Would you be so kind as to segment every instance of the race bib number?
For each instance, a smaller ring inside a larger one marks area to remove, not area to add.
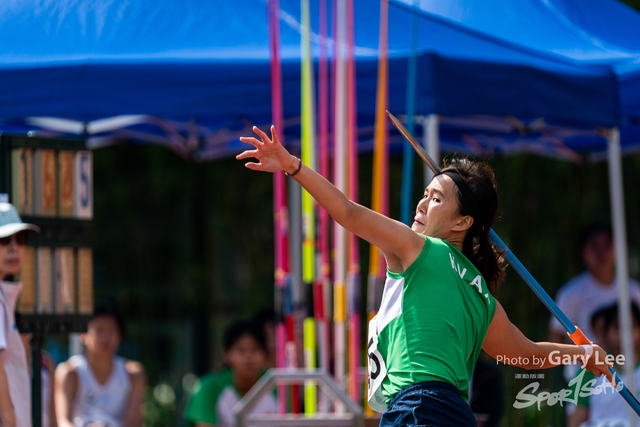
[[[384,360],[377,347],[378,343],[377,315],[369,322],[368,337],[368,345],[367,349],[368,357],[368,377],[369,381],[368,394],[368,402],[370,407],[377,412],[383,412],[387,409],[386,400],[382,393],[382,383],[387,374],[387,369]]]

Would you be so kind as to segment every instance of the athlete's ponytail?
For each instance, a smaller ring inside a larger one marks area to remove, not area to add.
[[[463,243],[462,252],[478,269],[483,276],[491,292],[496,290],[505,277],[505,267],[502,254],[495,249],[489,238],[489,232],[496,216],[498,201],[495,177],[492,169],[487,163],[476,162],[463,158],[454,160],[442,169],[442,173],[452,177],[458,189],[457,193],[459,210],[462,215],[471,215],[474,220],[472,225],[468,230]]]
[[[504,262],[502,255],[494,247],[489,238],[488,233],[479,235],[476,239],[477,244],[467,243],[473,240],[467,237],[465,240],[465,245],[473,246],[473,248],[467,248],[463,252],[478,269],[485,279],[489,288],[492,293],[496,290],[505,277]]]

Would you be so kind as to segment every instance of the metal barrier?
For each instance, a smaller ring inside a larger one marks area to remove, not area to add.
[[[364,427],[363,409],[353,401],[327,373],[322,371],[309,371],[302,369],[270,369],[237,404],[234,408],[236,427],[243,427],[247,426],[256,427],[268,426],[277,427]],[[307,416],[303,414],[249,414],[253,408],[264,395],[271,392],[277,383],[296,384],[310,380],[317,382],[319,387],[323,387],[333,399],[343,403],[348,412],[343,414],[339,413],[317,414],[313,416]]]

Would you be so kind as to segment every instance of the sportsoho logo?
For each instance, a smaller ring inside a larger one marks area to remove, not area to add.
[[[624,386],[620,379],[614,387],[605,377],[600,384],[596,385],[597,379],[592,379],[584,383],[585,370],[581,370],[580,374],[569,382],[568,387],[556,392],[543,391],[537,394],[540,384],[539,382],[531,383],[522,389],[517,395],[513,407],[517,409],[521,409],[535,405],[540,409],[542,404],[546,402],[547,406],[553,406],[559,402],[562,407],[566,403],[577,404],[578,398],[610,393],[620,392]]]
[[[568,383],[568,387],[555,392],[544,391],[538,392],[541,382],[534,382],[527,385],[518,392],[513,407],[517,409],[527,408],[536,404],[539,410],[544,402],[548,406],[553,406],[559,403],[562,407],[566,403],[577,404],[578,398],[588,396],[618,392],[622,390],[624,386],[622,381],[618,377],[618,381],[614,387],[605,377],[601,382],[596,378],[585,382],[584,377],[586,370],[582,369],[579,374]],[[563,365],[579,363],[583,366],[591,356],[586,357],[582,355],[572,357],[567,355],[562,356],[556,351],[552,351],[547,358],[534,356],[530,359],[525,357],[511,358],[500,356],[496,358],[497,363],[502,363],[519,366],[542,367],[552,365]],[[598,364],[611,363],[615,362],[619,366],[624,365],[624,355],[607,355],[604,361],[598,359],[598,354],[596,352],[594,362]]]

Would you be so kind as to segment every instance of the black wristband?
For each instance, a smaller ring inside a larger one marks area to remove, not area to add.
[[[285,173],[287,176],[292,177],[299,173],[302,167],[302,163],[301,159],[297,159],[299,160],[299,164],[296,170],[291,174],[288,174],[286,171]]]

